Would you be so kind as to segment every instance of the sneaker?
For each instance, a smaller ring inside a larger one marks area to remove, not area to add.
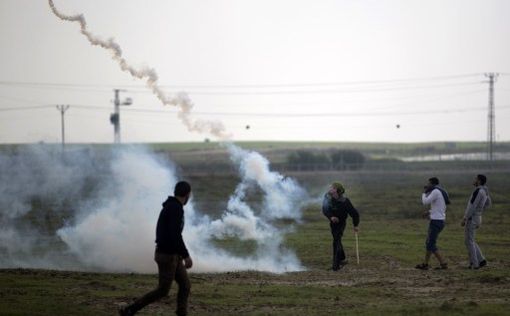
[[[429,265],[425,263],[422,263],[415,266],[416,269],[424,270],[428,270],[429,269]]]
[[[128,305],[124,305],[124,306],[119,307],[118,312],[119,316],[131,316],[135,314],[128,308]]]
[[[440,265],[440,266],[435,268],[435,270],[444,270],[448,269],[448,265],[447,263],[443,263],[441,264]]]
[[[343,268],[344,266],[345,265],[340,265],[337,267],[332,267],[333,272],[334,271],[337,271]]]
[[[487,265],[487,261],[486,260],[482,260],[479,264],[479,268],[485,267]]]

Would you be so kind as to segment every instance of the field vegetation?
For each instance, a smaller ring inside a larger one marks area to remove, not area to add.
[[[285,246],[295,251],[307,270],[278,274],[250,271],[236,271],[214,274],[191,273],[192,291],[190,302],[190,315],[507,315],[510,308],[510,212],[510,172],[487,173],[494,206],[487,211],[477,238],[489,262],[488,266],[476,271],[465,269],[468,265],[466,250],[463,241],[463,229],[459,224],[468,198],[472,190],[471,182],[478,170],[460,171],[451,168],[442,170],[375,172],[303,172],[286,174],[295,178],[309,192],[310,200],[303,210],[303,219],[299,222],[285,221],[279,224],[295,228],[286,236]],[[0,315],[115,315],[117,307],[152,289],[156,284],[158,276],[150,274],[122,274],[21,269],[0,269]],[[341,181],[347,189],[347,194],[361,213],[360,252],[360,264],[356,265],[352,227],[349,222],[345,233],[344,244],[350,263],[338,272],[330,271],[331,257],[331,237],[327,221],[320,212],[320,200],[329,183],[335,180]],[[413,266],[422,261],[427,225],[427,221],[420,217],[424,208],[420,202],[421,189],[430,176],[437,176],[450,194],[452,202],[447,211],[447,225],[438,242],[450,266],[448,270],[418,271]],[[237,176],[230,174],[220,175],[184,174],[193,185],[197,208],[218,215],[238,181]],[[169,315],[175,310],[175,287],[169,297],[144,309],[139,315]],[[237,254],[249,253],[254,245],[226,239],[215,241],[221,246]],[[51,231],[59,226],[63,219],[47,215],[46,219],[27,218]]]

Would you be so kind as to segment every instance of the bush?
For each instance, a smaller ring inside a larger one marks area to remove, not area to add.
[[[287,162],[290,164],[328,164],[330,163],[330,159],[323,153],[318,153],[316,154],[312,152],[303,150],[298,150],[298,151],[290,153],[287,157]]]
[[[331,158],[331,162],[335,165],[352,164],[356,164],[361,165],[365,162],[365,158],[363,154],[361,152],[353,150],[336,150],[332,152],[331,152],[330,156]]]

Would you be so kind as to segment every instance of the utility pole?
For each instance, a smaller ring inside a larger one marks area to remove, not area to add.
[[[64,116],[65,112],[69,109],[69,105],[57,105],[56,108],[60,111],[61,115],[61,130],[62,146],[64,149],[65,145],[65,123]]]
[[[114,143],[118,144],[121,142],[120,131],[120,105],[130,105],[132,104],[132,100],[131,98],[127,98],[122,102],[120,101],[119,94],[121,91],[125,91],[126,90],[114,89],[114,111],[115,112],[110,115],[110,121],[114,126]]]
[[[485,76],[489,78],[489,103],[488,114],[487,137],[487,160],[493,161],[493,153],[495,138],[495,116],[494,93],[494,84],[498,76],[498,73],[486,73]]]

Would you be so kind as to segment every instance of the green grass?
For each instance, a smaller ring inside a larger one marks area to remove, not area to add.
[[[297,179],[313,197],[319,197],[331,181],[340,180],[346,185],[348,195],[361,214],[360,251],[360,266],[355,263],[354,236],[349,222],[343,241],[350,263],[339,272],[329,271],[331,256],[331,237],[327,221],[321,214],[318,202],[305,206],[302,224],[296,224],[296,229],[285,237],[286,246],[294,250],[308,270],[277,275],[252,271],[211,274],[191,274],[192,292],[190,299],[190,315],[507,315],[510,308],[510,236],[507,231],[510,224],[510,188],[509,173],[488,173],[494,205],[486,214],[477,238],[489,262],[489,266],[477,271],[467,270],[467,256],[463,241],[463,230],[459,223],[471,189],[472,174],[444,171],[437,174],[418,173],[388,174],[347,173],[327,174],[297,174]],[[140,274],[116,274],[14,269],[0,271],[0,315],[113,315],[119,303],[128,302],[152,289],[157,284],[157,276]],[[427,221],[421,218],[420,192],[427,178],[437,175],[451,194],[452,204],[448,209],[447,225],[437,243],[451,267],[445,271],[419,271],[412,268],[423,259]],[[194,195],[207,206],[219,209],[238,182],[235,177],[206,177],[190,175],[190,180],[198,185]],[[144,309],[139,315],[166,315],[174,312],[176,289],[172,288],[170,296]],[[239,254],[249,250],[253,245],[231,239],[214,241],[219,245]]]
[[[414,155],[445,153],[485,152],[487,148],[486,142],[423,142],[415,143],[351,142],[288,141],[243,141],[234,143],[242,148],[260,151],[295,150],[300,149],[313,149],[318,150],[333,149],[349,149],[358,150],[381,157],[390,156],[395,154]],[[142,145],[147,146],[155,151],[178,152],[209,151],[224,148],[217,142],[177,142],[175,143],[141,143],[143,144],[131,143],[123,144],[120,146]],[[21,144],[0,144],[0,152],[7,152],[14,151],[24,146]],[[97,148],[109,148],[113,144],[101,144],[68,144],[68,148],[90,146]],[[510,142],[499,142],[495,144],[495,151],[502,151],[506,152],[510,151]],[[61,146],[58,142],[51,144],[45,144],[45,146],[53,146],[57,148]]]

